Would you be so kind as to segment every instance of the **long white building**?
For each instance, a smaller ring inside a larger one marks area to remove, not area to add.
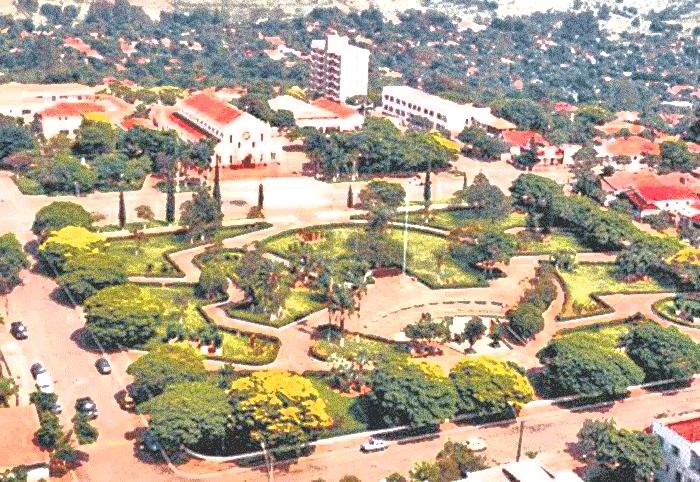
[[[311,42],[310,75],[310,85],[312,93],[318,97],[327,97],[337,102],[345,102],[347,98],[358,95],[367,95],[368,87],[368,72],[370,51],[350,44],[348,37],[333,35],[328,35],[326,39],[316,39]]]
[[[399,119],[402,123],[407,124],[411,117],[414,116],[429,120],[435,128],[446,130],[454,136],[460,133],[466,126],[470,126],[476,123],[484,126],[489,130],[501,131],[514,129],[516,126],[492,115],[489,108],[480,108],[470,104],[461,104],[433,95],[412,87],[400,85],[402,86],[385,86],[382,91],[382,108],[385,115],[391,116]]]
[[[80,102],[93,101],[100,87],[92,87],[76,83],[42,84],[28,84],[9,82],[0,85],[0,115],[21,118],[27,123],[31,122],[35,115],[54,105],[67,102]]]
[[[178,105],[176,114],[198,130],[217,141],[212,160],[212,167],[218,162],[222,167],[249,166],[261,163],[266,163],[276,159],[278,152],[278,144],[273,139],[273,129],[269,124],[245,112],[241,111],[230,104],[205,93],[199,93],[184,100]]]
[[[700,482],[700,417],[691,418],[672,421],[654,421],[651,427],[652,433],[658,436],[662,441],[663,463],[661,469],[657,471],[656,478],[659,482]]]

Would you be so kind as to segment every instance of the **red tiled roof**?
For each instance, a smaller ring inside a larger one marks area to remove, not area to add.
[[[631,136],[624,138],[617,138],[606,146],[609,153],[615,156],[635,156],[645,154],[657,155],[660,153],[660,149],[657,144],[650,140],[640,136]]]
[[[554,111],[557,112],[563,112],[568,113],[573,112],[577,110],[577,107],[573,105],[566,102],[563,102],[559,101],[561,102],[556,102],[554,105]]]
[[[206,139],[209,136],[203,131],[202,131],[187,121],[183,119],[173,112],[168,114],[168,120],[179,128],[186,132],[192,136],[197,140]]]
[[[641,195],[634,191],[629,191],[624,193],[631,203],[640,211],[647,209],[656,209],[656,206],[647,202]]]
[[[219,125],[225,125],[231,122],[240,116],[243,113],[231,105],[212,96],[201,93],[190,97],[184,100],[184,104],[200,113],[210,121]]]
[[[104,106],[98,104],[86,102],[78,102],[74,103],[64,102],[65,103],[60,103],[46,109],[39,114],[42,116],[48,117],[67,116],[81,116],[89,112],[104,112],[105,110]]]
[[[700,442],[700,417],[692,419],[668,424],[667,427],[675,432],[689,442],[692,443]]]
[[[150,129],[155,129],[151,121],[147,119],[141,118],[125,118],[121,123],[122,127],[127,130],[134,128],[135,126],[139,126]]]
[[[700,153],[700,144],[692,142],[687,142],[688,151],[691,153],[697,154]]]
[[[664,185],[642,185],[637,188],[638,193],[648,202],[675,200],[695,199],[699,196],[691,190],[682,186]]]
[[[335,102],[326,98],[320,98],[312,102],[313,105],[328,111],[340,118],[347,118],[357,113],[358,112],[347,105]]]
[[[532,142],[538,145],[549,145],[549,142],[542,136],[538,132],[530,131],[512,130],[514,131],[505,131],[501,133],[505,142],[513,146],[519,146],[523,148],[528,148]]]

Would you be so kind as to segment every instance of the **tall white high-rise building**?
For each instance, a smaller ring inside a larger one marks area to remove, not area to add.
[[[357,95],[367,95],[368,83],[369,51],[365,49],[351,45],[347,36],[328,35],[326,39],[313,40],[311,44],[311,61],[310,68],[311,74],[310,85],[312,93],[317,96],[327,97],[338,102],[345,102],[347,98]]]

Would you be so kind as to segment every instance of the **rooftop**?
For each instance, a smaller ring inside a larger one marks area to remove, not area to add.
[[[105,107],[96,103],[88,102],[62,102],[46,109],[39,114],[43,117],[55,117],[82,116],[87,113],[92,112],[105,112]]]
[[[601,147],[611,156],[623,156],[658,155],[660,151],[659,145],[650,140],[640,136],[631,136],[623,138],[617,138],[610,140]]]
[[[357,111],[349,106],[348,105],[339,103],[326,98],[320,98],[312,102],[313,105],[320,108],[330,112],[336,116],[340,118],[347,118],[357,114]]]
[[[695,418],[668,424],[667,427],[675,432],[689,442],[692,443],[700,442],[700,416]]]
[[[192,96],[183,101],[184,105],[197,112],[203,117],[212,123],[220,126],[224,126],[230,123],[243,114],[242,112],[230,104],[212,96],[204,93],[200,93]]]
[[[0,437],[0,469],[15,467],[21,465],[30,465],[48,461],[48,454],[33,442],[34,434],[39,427],[39,423],[36,408],[32,405],[27,406],[14,406],[0,409],[0,424],[3,428],[3,433],[12,435]]]
[[[517,130],[511,130],[502,132],[502,136],[505,142],[513,146],[519,146],[525,148],[531,147],[530,146],[533,141],[537,145],[549,145],[549,142],[541,135],[535,131]]]

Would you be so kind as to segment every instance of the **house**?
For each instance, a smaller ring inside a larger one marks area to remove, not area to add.
[[[507,463],[486,469],[469,473],[468,477],[456,482],[583,482],[583,480],[572,471],[560,471],[554,472],[544,467],[538,461],[530,459],[525,459],[520,461]]]
[[[329,35],[324,39],[312,40],[311,45],[310,68],[310,85],[312,93],[317,96],[329,98],[337,102],[345,102],[347,98],[359,95],[367,95],[368,85],[369,59],[370,51],[350,44],[348,37]]]
[[[627,121],[615,119],[600,126],[596,126],[595,128],[609,136],[615,135],[624,129],[626,129],[630,134],[634,135],[638,135],[642,133],[645,129],[645,127],[641,125],[632,123]]]
[[[32,404],[28,406],[13,406],[0,409],[0,424],[3,428],[4,437],[0,437],[0,473],[21,466],[25,466],[30,470],[26,479],[30,482],[35,482],[41,480],[49,480],[48,453],[42,450],[34,441],[34,434],[39,428],[39,421],[36,409]]]
[[[268,103],[274,111],[289,110],[294,116],[297,127],[313,127],[324,132],[331,131],[347,131],[359,129],[364,124],[364,116],[350,106],[325,98],[320,98],[310,103],[289,95],[282,95],[269,100]]]
[[[32,122],[36,114],[49,107],[61,102],[76,102],[93,101],[100,86],[93,87],[76,83],[40,84],[28,84],[13,82],[0,84],[0,115],[22,118],[26,124]]]
[[[640,136],[629,136],[609,139],[605,140],[601,145],[593,147],[597,152],[597,157],[606,159],[608,164],[612,165],[617,169],[622,169],[634,172],[642,169],[642,161],[648,156],[656,156],[660,154],[660,149],[659,145],[650,140]]]
[[[654,421],[651,426],[651,432],[661,439],[662,445],[663,460],[662,467],[656,472],[656,479],[660,482],[700,482],[700,416],[691,418],[671,419]]]
[[[213,139],[217,142],[212,159],[212,165],[219,163],[223,166],[250,166],[260,163],[266,163],[277,158],[279,147],[273,139],[273,131],[270,124],[236,108],[232,105],[206,93],[198,93],[179,102],[173,114],[179,121],[200,134],[201,138],[208,137]]]
[[[86,114],[105,111],[105,107],[94,102],[62,102],[46,109],[37,114],[40,121],[43,136],[48,139],[60,134],[66,134],[70,139],[75,138]]]

